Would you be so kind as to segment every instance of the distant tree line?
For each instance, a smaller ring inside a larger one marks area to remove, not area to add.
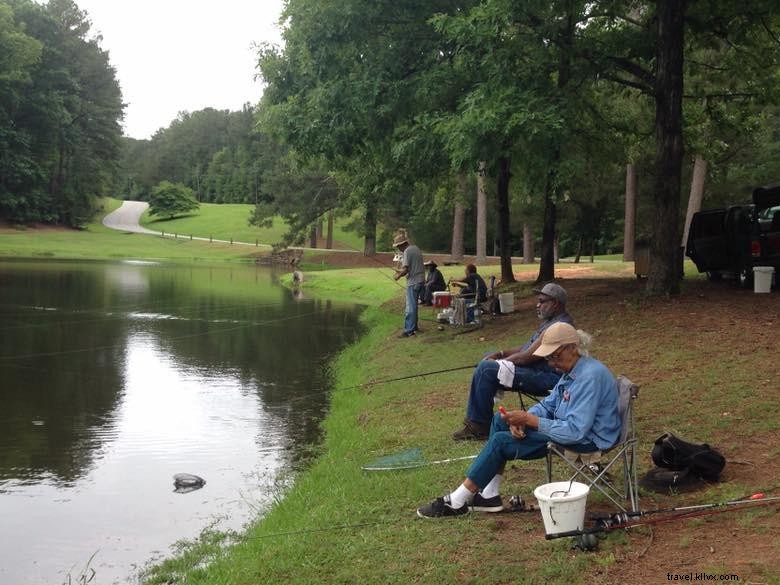
[[[182,184],[192,190],[197,201],[216,203],[255,203],[263,199],[264,175],[275,167],[283,149],[264,134],[256,131],[255,110],[248,104],[240,111],[231,111],[208,108],[194,112],[183,112],[166,128],[161,128],[148,140],[124,138],[121,182],[118,189],[122,198],[147,200],[157,184],[163,181]]]
[[[18,223],[43,222],[79,227],[92,217],[95,197],[111,193],[118,175],[123,107],[120,88],[106,52],[100,48],[100,36],[91,36],[89,18],[70,0],[50,0],[45,5],[26,0],[0,0],[0,218]]]

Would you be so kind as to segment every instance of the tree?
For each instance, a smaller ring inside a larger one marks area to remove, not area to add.
[[[152,191],[149,203],[150,213],[159,216],[171,219],[177,216],[186,214],[199,208],[199,203],[196,201],[193,190],[180,183],[172,183],[168,181],[161,181]]]
[[[79,227],[91,217],[94,197],[105,195],[115,182],[123,108],[119,86],[107,55],[100,47],[100,37],[89,37],[90,26],[89,17],[70,0],[52,0],[43,7],[27,0],[13,0],[0,4],[7,23],[7,6],[11,7],[18,28],[38,42],[37,50],[21,37],[13,39],[10,62],[27,60],[24,75],[0,81],[0,110],[0,141],[9,144],[9,156],[0,163],[4,167],[0,187],[0,213],[15,221],[43,221]],[[27,84],[23,93],[6,92],[6,80],[13,91],[13,84]],[[7,61],[3,50],[0,63]],[[32,52],[39,52],[31,61]]]

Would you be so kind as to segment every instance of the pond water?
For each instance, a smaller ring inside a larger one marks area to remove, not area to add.
[[[267,508],[320,438],[319,424],[328,409],[328,359],[359,335],[359,306],[300,298],[278,285],[268,268],[239,266],[206,267],[137,263],[0,262],[0,577],[0,582],[18,585],[76,583],[92,577],[92,583],[125,583],[148,562],[170,554],[174,542],[195,537],[209,525],[221,530],[239,529]],[[173,474],[193,473],[207,480],[202,490],[174,494]]]

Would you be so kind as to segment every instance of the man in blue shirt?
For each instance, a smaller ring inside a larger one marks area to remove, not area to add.
[[[536,396],[547,396],[548,392],[558,381],[561,373],[554,369],[542,358],[534,354],[540,343],[541,337],[545,330],[553,324],[561,322],[574,325],[573,319],[566,310],[567,294],[564,288],[554,283],[549,283],[534,291],[537,295],[536,313],[542,323],[526,343],[521,346],[492,353],[480,362],[474,372],[472,378],[466,414],[463,428],[452,435],[454,440],[486,439],[488,435],[493,414],[494,397],[504,386]]]
[[[431,518],[459,516],[470,511],[498,512],[503,509],[500,487],[506,462],[510,460],[543,458],[546,454],[548,441],[558,443],[575,452],[586,453],[609,449],[619,441],[621,425],[618,410],[618,391],[614,376],[602,363],[584,354],[580,333],[569,324],[557,323],[550,326],[545,332],[535,354],[563,373],[550,395],[527,411],[520,410],[496,414],[492,423],[489,440],[468,470],[464,482],[450,494],[439,498],[417,510],[418,516]]]

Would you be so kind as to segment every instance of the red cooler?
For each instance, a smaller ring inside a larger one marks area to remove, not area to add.
[[[446,291],[438,291],[433,293],[433,307],[442,308],[446,308],[451,306],[451,300],[452,296],[450,292]]]

